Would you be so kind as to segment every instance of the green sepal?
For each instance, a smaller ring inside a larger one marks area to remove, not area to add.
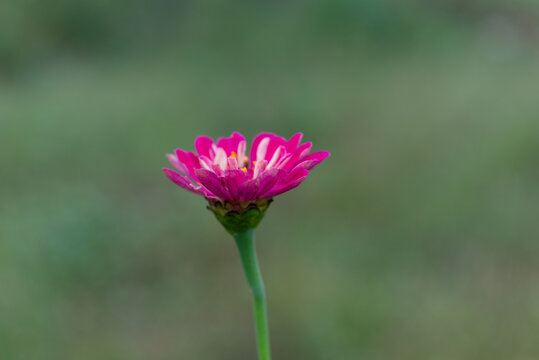
[[[261,199],[254,202],[233,204],[227,201],[211,200],[210,199],[208,209],[213,212],[217,219],[231,235],[256,228],[264,216],[265,212],[273,200],[271,199]]]

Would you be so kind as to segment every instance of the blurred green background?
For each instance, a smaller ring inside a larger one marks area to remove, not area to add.
[[[469,359],[531,360],[539,358],[539,7],[538,1],[394,0],[234,1],[105,0],[2,0],[0,12],[0,360],[189,359],[255,359],[251,300],[233,240],[206,209],[204,200],[173,185],[159,169],[167,164],[164,154],[177,147],[190,148],[196,135],[226,136],[236,129],[250,138],[260,131],[272,131],[287,137],[300,130],[317,150],[330,150],[333,156],[314,170],[301,187],[276,199],[256,235],[268,296],[274,359],[346,360]]]

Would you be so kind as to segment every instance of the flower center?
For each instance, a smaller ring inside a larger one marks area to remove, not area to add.
[[[249,162],[248,158],[247,156],[243,156],[243,162],[242,164],[238,164],[238,166],[242,166],[241,169],[243,171],[246,173],[247,173],[247,169]],[[237,153],[234,151],[233,150],[229,158],[232,159],[237,159],[238,157]],[[229,169],[230,169],[230,165],[226,167]]]

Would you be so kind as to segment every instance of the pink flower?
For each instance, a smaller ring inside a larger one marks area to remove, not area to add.
[[[297,133],[288,140],[271,133],[260,133],[254,138],[249,157],[246,152],[247,146],[245,138],[239,132],[234,132],[229,138],[218,138],[217,144],[208,136],[198,136],[195,141],[195,148],[197,153],[176,149],[174,154],[167,155],[170,162],[177,171],[167,168],[163,169],[168,178],[179,186],[192,192],[203,196],[212,202],[227,201],[233,204],[245,204],[271,198],[294,188],[303,182],[311,169],[329,156],[329,152],[325,151],[310,152],[312,144],[309,142],[301,144],[302,133]]]

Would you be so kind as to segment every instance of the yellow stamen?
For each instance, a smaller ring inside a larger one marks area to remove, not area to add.
[[[237,158],[237,156],[236,152],[232,151],[231,156],[229,157],[233,158]]]
[[[244,166],[241,170],[245,172],[246,174],[247,172],[247,168],[245,167]]]

